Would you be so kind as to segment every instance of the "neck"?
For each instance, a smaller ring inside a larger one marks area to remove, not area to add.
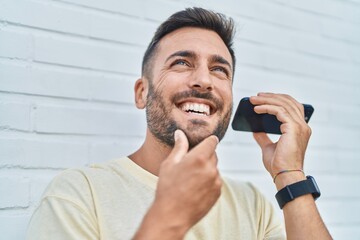
[[[147,128],[146,136],[145,140],[142,146],[136,151],[132,154],[128,156],[130,159],[145,170],[157,176],[158,176],[161,163],[165,160],[170,153],[172,148],[162,143],[156,138],[155,138],[151,132]]]

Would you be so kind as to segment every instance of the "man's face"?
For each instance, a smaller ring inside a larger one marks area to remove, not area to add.
[[[232,110],[232,78],[233,68],[231,55],[222,40],[215,32],[203,29],[186,27],[179,29],[167,35],[161,40],[153,60],[152,79],[149,80],[149,88],[147,97],[146,108],[148,127],[153,135],[163,143],[172,147],[174,143],[173,134],[176,129],[182,129],[187,136],[191,148],[210,135],[215,135],[221,140],[224,136],[229,123]]]

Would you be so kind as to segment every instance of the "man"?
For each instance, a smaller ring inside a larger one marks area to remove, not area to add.
[[[146,108],[147,126],[146,138],[143,145],[136,152],[125,158],[93,166],[85,169],[65,171],[50,184],[29,225],[28,239],[239,239],[285,239],[279,220],[275,217],[273,208],[250,183],[238,183],[221,177],[217,168],[216,146],[223,137],[229,124],[232,108],[232,89],[235,59],[232,43],[234,29],[232,21],[219,14],[199,8],[192,8],[174,14],[159,27],[144,56],[142,76],[135,84],[135,101],[138,108]],[[281,127],[282,135],[277,143],[273,143],[264,132],[253,134],[262,150],[264,165],[273,178],[278,190],[306,179],[302,171],[304,155],[311,132],[304,120],[303,106],[289,96],[269,93],[261,93],[250,98],[257,113],[269,113],[274,115],[283,123]],[[287,239],[331,239],[329,234],[318,212],[312,194],[305,194],[283,204]]]

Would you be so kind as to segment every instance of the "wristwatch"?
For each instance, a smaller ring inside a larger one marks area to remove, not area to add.
[[[319,189],[315,180],[312,176],[308,176],[307,175],[306,180],[300,181],[290,185],[288,185],[279,191],[278,192],[275,196],[279,205],[280,209],[281,209],[289,202],[300,196],[308,194],[312,194],[315,200],[320,197],[321,194]]]

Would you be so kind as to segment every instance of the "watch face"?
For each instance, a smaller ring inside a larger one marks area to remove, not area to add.
[[[312,193],[313,196],[315,200],[320,197],[321,193],[320,194],[320,190],[315,180],[312,176],[307,176],[307,179],[310,180],[314,188],[315,188],[315,192]]]

